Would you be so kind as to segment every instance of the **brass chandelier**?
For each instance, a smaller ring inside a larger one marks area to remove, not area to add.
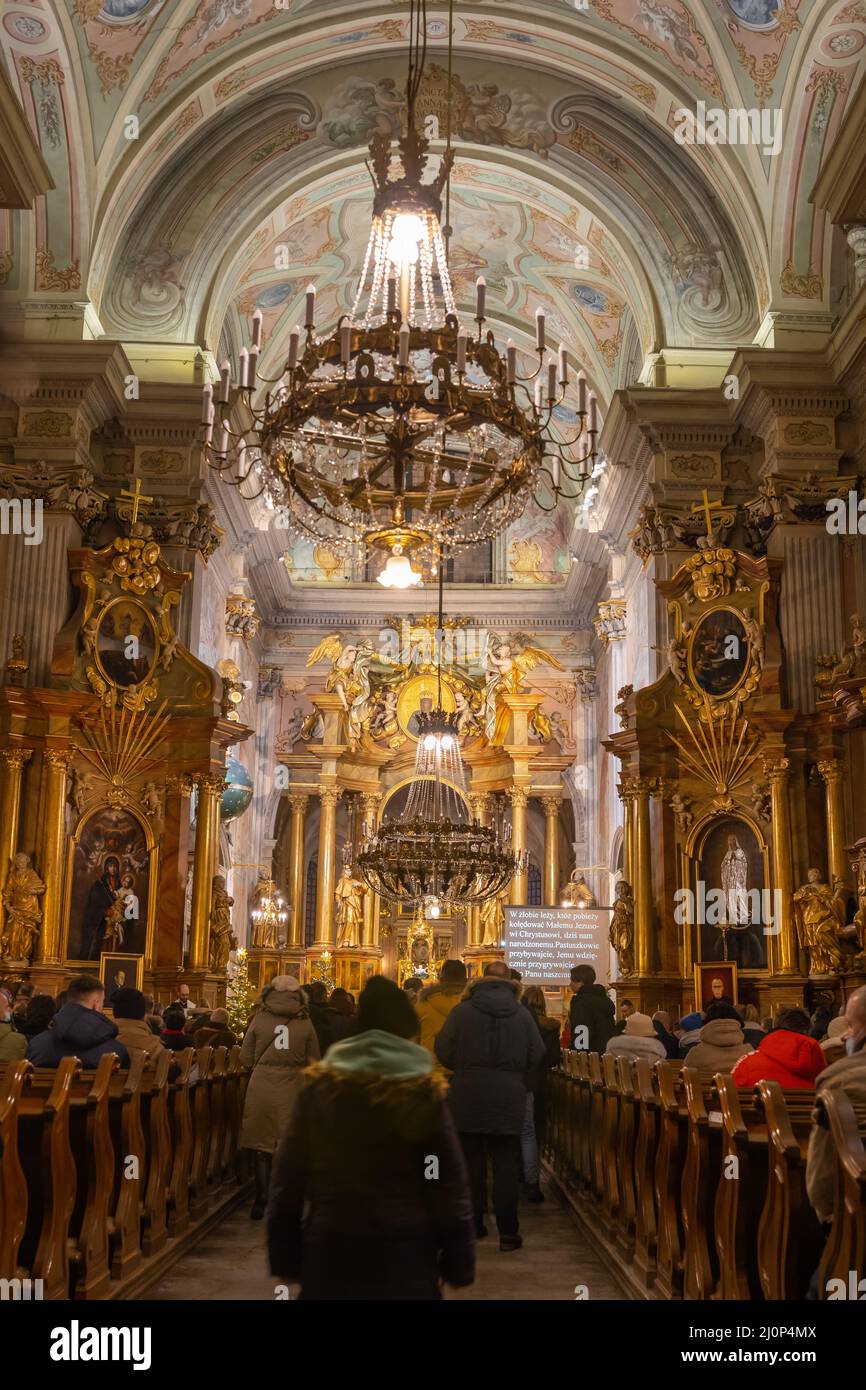
[[[279,524],[298,535],[308,535],[345,558],[371,546],[391,553],[383,581],[401,587],[421,580],[406,558],[416,552],[430,559],[443,547],[469,546],[494,537],[520,516],[531,497],[544,490],[554,500],[580,497],[596,462],[597,406],[582,372],[577,377],[576,433],[568,440],[553,433],[552,420],[571,383],[566,347],[549,357],[542,309],[535,316],[537,366],[527,376],[519,376],[517,347],[510,338],[502,351],[486,323],[486,283],[478,278],[473,332],[460,322],[450,281],[442,207],[454,158],[450,130],[435,174],[428,180],[429,140],[416,129],[416,105],[426,54],[426,0],[411,0],[405,131],[393,149],[390,136],[377,132],[370,141],[368,166],[374,184],[373,223],[352,309],[324,336],[316,335],[316,288],[307,287],[305,321],[291,331],[287,356],[276,379],[259,376],[263,313],[253,314],[250,345],[240,350],[237,372],[223,360],[218,384],[205,386],[202,420],[207,461],[250,500],[263,495]]]
[[[478,904],[503,892],[516,872],[526,868],[529,852],[516,853],[500,838],[498,830],[468,819],[465,791],[465,779],[456,714],[444,711],[441,696],[441,663],[443,627],[443,564],[439,554],[439,607],[437,637],[437,703],[424,699],[415,718],[418,736],[414,773],[401,819],[383,822],[377,831],[369,822],[364,828],[364,842],[357,861],[359,871],[372,890],[387,900],[422,905],[427,916],[437,917],[444,904]]]

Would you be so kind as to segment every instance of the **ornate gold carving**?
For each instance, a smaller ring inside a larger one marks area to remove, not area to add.
[[[295,792],[289,794],[287,797],[292,813],[302,815],[306,812],[309,801],[309,795],[305,793]],[[361,798],[364,801],[368,798]]]
[[[726,547],[705,548],[685,561],[684,566],[690,577],[695,602],[707,603],[728,595],[731,591],[737,567],[735,552]]]
[[[617,695],[617,702],[614,707],[614,713],[619,717],[621,729],[627,730],[629,726],[628,702],[634,692],[634,687],[631,685],[625,685],[618,690]]]
[[[48,748],[42,751],[43,762],[52,768],[65,773],[68,769],[71,756],[70,750]]]
[[[832,443],[830,426],[825,422],[804,421],[797,423],[790,423],[784,427],[784,438],[786,442],[795,445],[814,445]]]
[[[14,634],[12,638],[12,654],[6,665],[6,684],[10,686],[20,688],[24,686],[26,675],[29,669],[29,663],[25,657],[26,645],[26,638],[24,634]]]
[[[46,885],[31,867],[29,855],[16,852],[3,890],[2,899],[5,911],[0,942],[0,959],[14,964],[28,964],[32,958],[43,915],[37,899],[46,892]]]
[[[135,787],[155,765],[151,754],[161,738],[170,717],[164,713],[165,702],[155,714],[149,715],[143,712],[143,702],[141,698],[134,708],[101,705],[96,727],[90,722],[80,724],[83,738],[79,751],[93,769],[105,800],[115,808],[125,807],[133,799],[150,816],[142,802],[142,792]]]
[[[809,955],[809,976],[838,974],[842,967],[842,953],[838,934],[845,925],[844,908],[829,886],[822,882],[819,870],[812,868],[807,872],[807,883],[792,894],[799,946]]]
[[[62,269],[55,266],[53,250],[38,249],[36,253],[35,266],[36,270],[35,283],[37,289],[61,292],[70,292],[81,288],[80,262],[77,258]]]
[[[226,787],[225,773],[219,771],[195,774],[194,780],[201,796],[208,797],[221,797]]]
[[[229,637],[239,638],[246,642],[251,641],[259,631],[261,620],[256,611],[256,602],[254,597],[241,594],[232,594],[226,598],[226,632]]]
[[[541,797],[541,803],[545,817],[551,819],[558,817],[562,804],[562,798],[558,796],[553,795]]]
[[[624,878],[616,884],[614,910],[609,930],[609,942],[617,954],[621,976],[631,976],[634,972],[634,904],[631,886]]]
[[[528,793],[523,787],[514,787],[509,791],[512,807],[516,810],[526,808],[528,800]]]
[[[161,581],[159,565],[160,546],[148,536],[130,537],[116,537],[112,543],[115,554],[111,563],[112,572],[119,578],[121,589],[140,596],[158,587]]]
[[[605,646],[614,641],[624,640],[626,633],[626,619],[627,605],[625,599],[617,597],[599,602],[598,607],[598,614],[593,620],[593,625],[599,639]]]
[[[825,783],[830,784],[834,783],[838,784],[842,779],[844,771],[844,761],[839,758],[821,760],[817,763],[817,767],[820,774]]]
[[[759,754],[761,741],[759,735],[750,733],[748,720],[733,709],[728,717],[714,717],[709,697],[705,696],[705,719],[694,725],[677,704],[675,709],[689,741],[689,747],[670,732],[667,736],[679,750],[683,764],[699,781],[715,792],[713,804],[716,809],[727,811],[733,807],[733,796],[749,778],[750,770]]]
[[[318,792],[319,799],[323,807],[336,808],[341,792],[339,788],[332,786],[320,786]]]
[[[224,875],[217,875],[212,878],[211,899],[209,949],[209,965],[212,972],[223,975],[227,967],[233,939],[231,916],[231,909],[235,900],[227,893]]]
[[[780,279],[780,287],[787,294],[793,297],[801,297],[809,299],[820,299],[823,294],[824,284],[823,277],[815,271],[812,265],[806,274],[797,274],[793,264],[793,260],[789,258],[784,267]]]
[[[20,770],[32,757],[33,749],[17,746],[0,749],[0,759],[8,768]]]
[[[23,436],[28,437],[51,438],[64,438],[72,436],[74,420],[70,413],[46,410],[38,412],[31,412],[25,418],[23,426]]]

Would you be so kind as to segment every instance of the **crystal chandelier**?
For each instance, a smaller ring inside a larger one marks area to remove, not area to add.
[[[526,867],[528,852],[515,853],[499,839],[498,830],[469,821],[465,796],[465,779],[456,714],[443,711],[441,696],[441,661],[443,626],[443,564],[439,556],[439,610],[437,635],[437,703],[422,699],[420,712],[415,716],[418,737],[413,778],[401,820],[384,820],[376,832],[372,823],[364,826],[364,845],[357,858],[358,870],[370,887],[383,898],[406,905],[422,904],[428,916],[437,917],[445,904],[477,904],[502,892],[517,871]]]
[[[400,588],[419,580],[408,559],[415,551],[432,558],[444,543],[460,548],[493,538],[522,514],[528,501],[542,491],[554,499],[580,497],[596,465],[597,407],[582,372],[577,375],[576,432],[568,439],[553,430],[554,411],[564,402],[571,375],[565,346],[549,357],[543,310],[534,315],[537,363],[527,376],[518,374],[518,350],[510,338],[502,351],[486,323],[486,282],[477,279],[474,332],[461,323],[450,282],[441,203],[453,162],[450,127],[437,171],[428,179],[429,141],[416,127],[416,100],[423,75],[426,43],[426,0],[411,0],[405,132],[393,148],[390,136],[377,132],[370,141],[368,165],[374,185],[373,223],[352,309],[325,335],[316,334],[316,287],[307,286],[305,320],[291,331],[287,356],[276,378],[259,377],[263,313],[253,314],[250,345],[240,350],[237,372],[223,360],[218,384],[205,386],[202,419],[206,457],[211,465],[250,500],[262,495],[281,525],[297,535],[308,535],[343,557],[357,556],[365,546],[382,549],[398,561],[386,582]]]
[[[284,941],[284,931],[289,915],[283,899],[278,895],[276,885],[272,878],[263,878],[256,887],[257,906],[253,908],[250,915],[254,928],[253,937],[254,943],[270,947],[276,947]]]

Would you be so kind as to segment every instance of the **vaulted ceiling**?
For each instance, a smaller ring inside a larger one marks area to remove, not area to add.
[[[768,310],[828,311],[834,287],[832,236],[825,215],[808,201],[819,166],[860,81],[866,48],[866,0],[591,0],[584,10],[572,0],[455,0],[452,114],[457,157],[451,193],[452,255],[458,307],[469,309],[478,273],[488,281],[488,310],[495,327],[529,349],[534,307],[545,305],[552,338],[566,341],[605,405],[617,387],[636,381],[649,354],[668,348],[732,349],[753,340]],[[55,181],[35,219],[10,211],[0,223],[0,295],[68,297],[88,304],[89,329],[128,342],[195,343],[215,353],[238,350],[255,306],[264,311],[270,366],[283,354],[308,280],[318,286],[320,321],[329,322],[350,306],[369,225],[370,185],[363,158],[372,131],[400,129],[409,6],[398,0],[121,0],[7,0],[0,30],[4,58]],[[783,133],[779,154],[750,145],[681,145],[674,139],[675,111],[698,103],[779,111]],[[427,75],[418,105],[433,134],[446,132],[448,4],[429,2]]]

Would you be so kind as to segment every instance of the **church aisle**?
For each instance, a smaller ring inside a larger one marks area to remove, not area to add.
[[[521,1251],[506,1255],[500,1253],[495,1233],[478,1243],[476,1281],[470,1288],[446,1293],[448,1300],[574,1300],[576,1286],[585,1286],[591,1301],[624,1298],[624,1293],[577,1228],[553,1192],[547,1187],[547,1202],[538,1206],[521,1205],[521,1228],[526,1243]],[[178,1301],[196,1299],[243,1301],[273,1300],[275,1281],[268,1276],[265,1265],[263,1224],[251,1222],[246,1204],[236,1210],[185,1257],[146,1295],[144,1301]]]

